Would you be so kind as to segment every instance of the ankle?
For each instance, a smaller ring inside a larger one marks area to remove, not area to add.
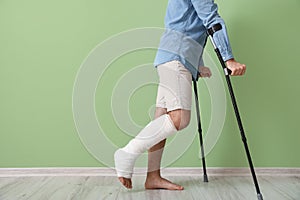
[[[160,170],[156,170],[156,171],[147,172],[147,179],[152,179],[161,178]]]

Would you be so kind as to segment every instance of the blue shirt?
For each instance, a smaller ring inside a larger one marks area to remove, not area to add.
[[[202,55],[207,39],[207,29],[218,23],[222,24],[222,29],[214,34],[214,42],[220,51],[224,61],[233,58],[232,51],[230,46],[225,24],[223,20],[218,13],[218,7],[214,2],[214,0],[169,0],[165,20],[165,31],[161,38],[159,46],[154,63],[155,66],[174,60],[180,61],[192,74],[194,79],[198,80],[198,67],[203,66]]]

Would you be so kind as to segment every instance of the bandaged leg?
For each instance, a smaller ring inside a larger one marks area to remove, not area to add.
[[[115,166],[117,173],[118,177],[132,178],[132,176],[134,165],[137,158],[148,149],[162,140],[173,134],[177,131],[169,115],[165,114],[152,121],[133,139],[124,147],[116,151],[114,155],[115,162]]]

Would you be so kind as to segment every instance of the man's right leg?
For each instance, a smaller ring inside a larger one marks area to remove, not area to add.
[[[123,148],[116,151],[115,156],[115,165],[119,179],[127,188],[131,188],[131,178],[135,161],[140,154],[149,149],[155,144],[159,143],[157,148],[161,148],[165,143],[164,139],[173,134],[177,131],[187,126],[190,117],[191,95],[191,74],[179,61],[173,61],[157,67],[160,78],[160,82],[158,90],[157,103],[158,107],[168,108],[168,114],[162,113],[163,114],[151,122],[132,140]],[[155,165],[160,165],[161,154],[158,156],[159,160]],[[155,188],[159,188],[162,184],[154,186]]]
[[[115,167],[120,181],[125,187],[130,188],[132,187],[131,180],[132,175],[135,161],[139,156],[154,145],[163,140],[169,136],[175,134],[177,131],[170,116],[167,114],[165,114],[152,121],[133,139],[124,147],[117,150],[114,155],[115,163]]]
[[[188,125],[190,118],[190,110],[185,110],[180,109],[171,111],[167,114],[163,114],[151,122],[133,139],[123,148],[116,151],[115,156],[115,165],[119,180],[124,186],[128,188],[132,188],[132,184],[131,179],[133,171],[133,167],[136,159],[145,151],[157,144],[156,148],[160,148],[161,149],[150,155],[150,165],[157,167],[157,170],[159,170],[161,157],[163,148],[161,148],[165,144],[165,139],[169,136],[184,128]],[[147,176],[148,180],[145,184],[145,187],[149,189],[156,189],[160,188],[174,190],[182,190],[183,187],[172,183],[165,179],[161,178],[161,176]],[[157,153],[156,155],[153,154]]]
[[[165,145],[166,139],[164,139],[157,144],[152,147],[148,150],[148,174],[152,177],[160,177],[160,167],[161,159],[163,151]],[[167,114],[167,110],[166,108],[156,107],[154,118],[155,119],[165,114]],[[118,177],[121,183],[127,188],[132,188],[132,184],[131,179],[122,177]],[[156,153],[151,153],[154,152]]]

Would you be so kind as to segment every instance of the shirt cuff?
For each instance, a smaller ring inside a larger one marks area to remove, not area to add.
[[[222,27],[222,29],[221,30],[214,33],[213,37],[216,47],[219,49],[223,60],[226,61],[233,58],[234,57],[233,55],[231,46],[229,42],[229,38],[228,37],[226,28],[225,23],[221,23]]]

